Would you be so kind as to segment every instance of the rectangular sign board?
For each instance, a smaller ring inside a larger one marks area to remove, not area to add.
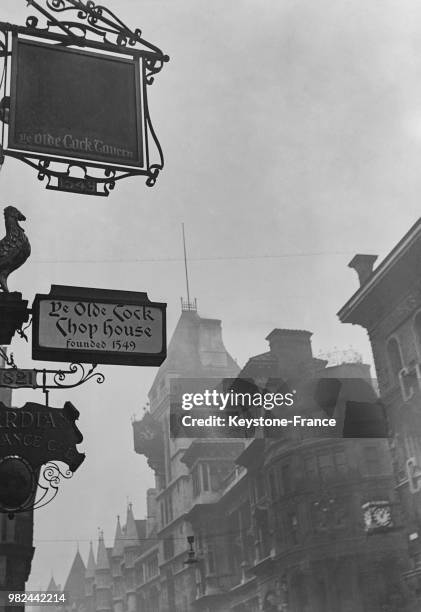
[[[69,158],[75,158],[126,167],[147,168],[145,140],[145,115],[143,105],[143,79],[140,60],[82,51],[15,37],[13,45],[10,120],[8,147],[13,150]]]
[[[14,368],[0,368],[0,388],[9,388],[13,389],[24,388],[37,388],[37,374],[36,370],[25,370]]]
[[[146,293],[58,286],[53,285],[49,295],[36,295],[32,308],[33,316],[32,359],[39,360],[103,364],[150,366],[159,366],[166,357],[166,304],[150,302]]]

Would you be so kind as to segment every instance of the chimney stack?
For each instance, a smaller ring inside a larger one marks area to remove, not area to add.
[[[364,285],[371,275],[373,271],[374,264],[377,259],[378,255],[358,254],[357,253],[347,266],[353,269],[357,272],[359,278],[360,286]]]
[[[311,339],[312,333],[304,330],[278,329],[274,329],[266,338],[269,343],[271,352],[278,360],[282,377],[298,376],[304,372],[313,362]]]

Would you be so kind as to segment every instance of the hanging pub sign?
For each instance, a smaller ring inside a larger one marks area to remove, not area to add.
[[[29,165],[38,172],[38,179],[46,182],[46,189],[89,195],[108,196],[118,180],[144,174],[147,186],[153,186],[164,165],[163,151],[152,124],[147,101],[147,89],[169,58],[156,46],[144,39],[139,28],[132,29],[105,6],[96,6],[93,1],[77,0],[31,0],[27,3],[45,19],[44,26],[36,16],[29,16],[24,27],[0,21],[0,59],[3,63],[3,78],[0,83],[0,120],[2,124],[0,143],[0,165],[4,160],[4,155],[14,157]]]
[[[12,76],[10,110],[9,148],[20,151],[28,151],[68,158],[75,158],[129,167],[145,168],[145,118],[143,110],[140,66],[138,60],[59,47],[32,40],[15,38],[12,55]]]
[[[33,319],[32,350],[32,359],[64,362],[77,361],[84,363],[147,366],[159,366],[166,357],[166,303],[150,302],[146,293],[85,288],[53,285],[49,295],[36,295],[32,308]]]

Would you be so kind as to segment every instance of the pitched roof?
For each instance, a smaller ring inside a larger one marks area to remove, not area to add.
[[[57,591],[59,590],[58,586],[55,581],[53,574],[52,576],[49,583],[49,584],[47,588],[47,591]]]
[[[96,571],[110,569],[109,559],[107,551],[105,546],[104,537],[103,531],[101,531],[99,535],[96,567]]]
[[[349,318],[353,310],[358,307],[376,286],[390,274],[391,270],[397,266],[408,254],[412,250],[419,251],[419,243],[421,235],[421,217],[416,222],[392,250],[375,269],[372,273],[339,311],[337,315],[342,323],[347,322],[355,322]],[[404,267],[405,275],[410,273],[409,267],[404,262]],[[418,268],[413,266],[416,275]]]
[[[113,557],[119,557],[123,556],[124,547],[123,536],[123,531],[121,527],[119,515],[117,518],[117,522],[115,534],[114,543],[112,554]]]
[[[133,513],[132,505],[131,502],[128,506],[124,538],[124,549],[131,547],[135,547],[139,546],[139,540],[137,528]]]
[[[85,578],[93,578],[95,575],[96,564],[95,561],[92,542],[90,542],[90,548],[87,566],[86,569]]]
[[[202,377],[209,374],[210,369],[214,371],[216,379],[220,376],[231,377],[238,375],[239,367],[225,348],[222,336],[221,320],[200,317],[197,312],[183,311],[178,322],[168,345],[167,358],[161,366],[155,378],[149,393],[151,399],[163,376],[168,372],[176,372],[187,377]]]
[[[65,585],[64,590],[69,593],[72,598],[79,598],[84,596],[85,592],[85,572],[86,570],[85,565],[79,552],[78,549],[67,579]]]

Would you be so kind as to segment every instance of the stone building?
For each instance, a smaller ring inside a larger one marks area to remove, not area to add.
[[[399,586],[399,574],[404,563],[404,545],[400,532],[394,528],[400,522],[393,486],[393,473],[387,443],[382,439],[359,439],[314,435],[290,428],[278,439],[268,438],[264,432],[258,432],[232,464],[232,471],[212,500],[203,498],[203,488],[193,499],[188,517],[196,537],[198,561],[195,571],[198,588],[190,609],[206,612],[253,612],[281,610],[287,612],[382,612],[386,610],[400,611],[403,599]],[[274,329],[268,337],[270,350],[249,360],[240,377],[267,383],[274,376],[296,390],[303,400],[294,406],[294,412],[310,415],[321,415],[319,402],[307,394],[307,382],[321,379],[341,380],[350,400],[376,401],[376,397],[368,381],[368,365],[355,363],[326,368],[326,362],[312,357],[309,331]],[[183,456],[193,477],[194,470],[220,460],[219,441],[195,441]],[[345,396],[336,403],[335,416],[341,422],[347,402]],[[399,597],[394,607],[389,607],[394,597]],[[381,520],[371,520],[372,513]]]
[[[149,406],[141,420],[133,422],[135,452],[145,455],[155,474],[156,486],[147,492],[147,519],[136,522],[129,504],[125,525],[117,521],[113,548],[107,549],[101,537],[96,561],[91,548],[85,576],[86,611],[129,612],[402,612],[406,607],[399,576],[407,569],[407,550],[388,441],[374,436],[369,415],[378,413],[378,398],[370,382],[369,366],[357,361],[329,366],[326,360],[313,358],[310,331],[275,329],[268,335],[268,352],[252,357],[241,371],[224,347],[220,321],[200,317],[194,304],[184,304],[182,313],[169,345],[167,360],[160,367],[149,393]],[[212,383],[226,377],[267,389],[275,387],[297,391],[293,412],[310,417],[334,416],[339,424],[333,435],[287,427],[281,437],[265,427],[257,427],[252,437],[172,439],[170,435],[170,381],[175,378],[206,378]],[[363,417],[363,426],[356,439],[354,416]],[[325,388],[336,390],[333,400]]]
[[[139,609],[149,612],[189,611],[196,596],[196,576],[186,564],[187,537],[192,533],[188,517],[194,493],[194,486],[188,467],[183,459],[192,440],[170,438],[170,396],[169,387],[171,378],[196,378],[218,380],[235,377],[240,370],[225,348],[222,338],[221,320],[205,318],[198,315],[195,303],[183,303],[181,315],[169,345],[167,358],[160,368],[149,392],[149,408],[142,420],[133,422],[135,451],[146,456],[150,467],[155,471],[156,489],[148,493],[148,536],[156,535],[156,544],[144,553],[137,563]]]
[[[421,218],[399,242],[379,265],[374,270],[375,256],[358,254],[348,265],[358,273],[360,287],[337,314],[342,322],[361,326],[367,330],[373,353],[381,397],[387,408],[391,439],[391,449],[393,453],[396,483],[404,516],[404,532],[409,554],[408,566],[403,574],[403,579],[409,591],[411,603],[407,609],[413,612],[421,610],[421,386],[421,279],[419,271],[419,263],[421,259]]]
[[[65,609],[69,612],[137,612],[135,568],[135,563],[145,547],[146,520],[135,520],[131,503],[127,509],[126,523],[122,526],[118,516],[116,527],[113,546],[108,548],[105,543],[103,531],[99,533],[96,557],[91,542],[86,568],[78,548],[65,584],[64,589],[68,598]]]
[[[401,523],[388,444],[384,439],[310,436],[290,430],[280,439],[269,439],[263,430],[252,439],[170,439],[168,418],[170,397],[169,380],[174,377],[198,378],[206,376],[213,379],[239,376],[238,368],[223,347],[219,322],[201,318],[193,308],[182,313],[170,344],[168,359],[160,368],[149,395],[150,409],[141,421],[133,423],[136,451],[145,455],[156,476],[156,491],[153,495],[158,542],[139,563],[138,610],[149,612],[223,612],[230,610],[237,612],[283,611],[290,612],[399,612],[404,600],[398,578],[405,565],[405,545],[400,529]],[[377,398],[370,384],[368,366],[356,363],[327,367],[326,361],[313,358],[309,331],[276,329],[268,335],[269,351],[250,359],[240,376],[261,385],[275,379],[303,391],[300,409],[308,414],[319,415],[324,412],[317,401],[308,402],[306,384],[319,378],[341,380],[352,404],[375,403]],[[345,424],[347,402],[343,392],[335,407],[337,420]],[[193,563],[187,563],[187,536],[194,537]]]

